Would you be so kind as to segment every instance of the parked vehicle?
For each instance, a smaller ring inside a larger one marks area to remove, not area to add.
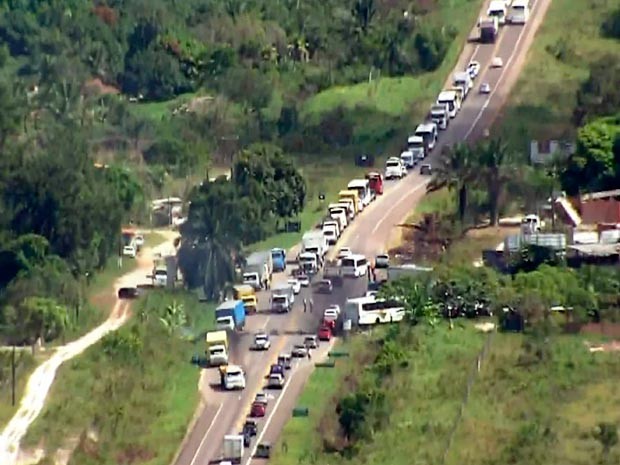
[[[403,151],[400,156],[400,158],[403,164],[407,169],[410,169],[415,168],[414,167],[417,162],[417,160],[415,156],[412,151],[406,150],[408,151]]]
[[[499,23],[497,17],[487,17],[479,21],[480,37],[480,43],[495,43],[497,39],[499,28]]]
[[[137,253],[136,248],[132,245],[127,245],[123,247],[123,256],[132,258],[136,258]]]
[[[507,11],[506,2],[503,0],[492,0],[489,5],[487,12],[487,16],[492,18],[496,18],[499,25],[503,25],[506,23]]]
[[[328,326],[321,326],[318,331],[318,339],[322,341],[330,341],[332,336],[331,328]]]
[[[254,402],[251,407],[250,416],[253,417],[264,417],[266,413],[266,407],[264,404],[260,403]]]
[[[312,335],[310,336],[306,336],[304,339],[304,345],[310,349],[314,349],[318,348],[318,341],[317,336]]]
[[[260,332],[255,334],[252,349],[260,351],[267,350],[271,347],[271,342],[269,337],[265,332]]]
[[[357,190],[346,189],[339,192],[339,202],[348,199],[352,201],[354,206],[356,215],[362,211],[364,207],[364,205],[360,199]]]
[[[429,151],[428,147],[425,143],[424,138],[420,136],[413,135],[408,138],[407,143],[407,150],[413,153],[417,161],[424,159],[428,155]]]
[[[215,367],[228,364],[228,339],[226,331],[219,330],[221,331],[215,331],[207,332],[205,337],[206,347],[205,352],[209,365]]]
[[[385,179],[387,180],[396,178],[401,180],[407,173],[407,171],[400,159],[401,158],[391,157],[386,162]]]
[[[301,287],[309,287],[310,285],[310,279],[308,275],[304,273],[297,275],[297,279],[299,282]]]
[[[284,387],[285,381],[284,376],[276,373],[277,374],[271,374],[268,378],[267,387],[271,389],[281,389]]]
[[[363,207],[364,208],[370,204],[372,200],[372,194],[369,183],[368,179],[354,179],[349,182],[347,186],[347,190],[353,190],[357,191],[358,195]]]
[[[350,248],[348,247],[341,247],[337,256],[338,259],[341,259],[352,254],[352,252]]]
[[[271,248],[271,252],[273,267],[273,272],[281,272],[286,270],[286,251],[281,248]]]
[[[118,289],[118,298],[121,299],[134,299],[139,297],[140,293],[139,289],[135,287],[123,287]]]
[[[530,16],[529,0],[513,0],[508,11],[507,22],[511,24],[525,24]]]
[[[278,364],[273,364],[271,365],[269,375],[276,374],[281,374],[283,377],[286,369],[285,365],[277,363]]]
[[[287,353],[282,353],[278,355],[277,364],[281,366],[285,369],[290,369],[292,366],[292,362],[291,355]]]
[[[232,365],[222,366],[224,373],[224,388],[227,390],[241,390],[245,389],[246,385],[245,373],[241,367]]]
[[[266,405],[268,404],[268,396],[265,392],[261,391],[257,393],[255,397],[254,402],[258,402],[262,403]]]
[[[453,81],[455,85],[464,85],[466,94],[473,88],[473,80],[470,75],[468,71],[461,72],[455,72]]]
[[[370,187],[373,192],[377,195],[383,195],[383,177],[380,173],[376,172],[370,172],[366,174],[366,177],[369,181]]]
[[[287,313],[292,310],[295,299],[295,295],[294,291],[292,287],[286,283],[275,288],[271,292],[271,307],[273,311],[280,313]]]
[[[304,275],[308,276],[313,275],[318,271],[319,263],[317,253],[308,251],[306,252],[302,252],[299,256],[298,262],[299,264],[299,269],[303,271]],[[305,280],[301,276],[297,276],[302,286],[304,286]],[[308,281],[308,286],[309,284],[309,278]]]
[[[230,300],[222,303],[215,311],[216,327],[220,330],[242,330],[245,325],[245,319],[246,315],[243,301],[239,300]]]
[[[452,91],[442,91],[439,95],[437,99],[436,103],[440,104],[444,104],[448,106],[448,113],[451,118],[455,118],[458,111],[457,102],[457,97],[456,92]]]
[[[387,254],[380,254],[376,256],[375,261],[375,268],[388,268],[389,266],[389,255]]]
[[[430,164],[422,164],[420,168],[420,174],[423,175],[432,175],[432,168]]]
[[[353,278],[361,277],[366,275],[368,270],[368,263],[365,256],[356,254],[352,254],[342,259],[341,265],[342,269],[342,275],[346,277],[355,277]]]
[[[308,348],[303,344],[295,344],[292,350],[292,356],[298,358],[308,357],[307,356],[308,352]]]
[[[450,118],[449,115],[448,105],[435,103],[431,106],[430,113],[430,117],[433,122],[437,125],[440,130],[444,130],[448,128]]]
[[[287,280],[287,284],[292,288],[295,295],[299,294],[301,290],[301,284],[297,278],[290,278]]]
[[[273,271],[273,264],[271,251],[259,251],[251,254],[247,260],[243,275],[243,283],[253,286],[257,290],[268,287],[271,280],[271,276]]]
[[[244,447],[244,439],[242,435],[224,435],[223,460],[227,460],[233,463],[240,463],[242,459],[243,455]]]
[[[302,236],[302,252],[311,252],[317,254],[317,258],[319,257],[323,258],[326,254],[329,246],[328,241],[323,231],[319,229],[314,229],[307,232]]]

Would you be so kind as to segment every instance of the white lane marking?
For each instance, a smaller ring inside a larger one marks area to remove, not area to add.
[[[198,456],[203,445],[207,438],[210,431],[216,423],[217,418],[222,410],[223,404],[224,403],[220,403],[215,415],[209,427],[205,433],[196,451],[191,460],[189,465],[194,465],[195,462]]]
[[[512,49],[513,51],[506,62],[494,87],[484,103],[481,108],[469,129],[464,136],[463,140],[466,140],[477,125],[482,116],[484,112],[488,107],[492,98],[496,91],[500,86],[500,84],[506,72],[509,68],[509,65],[513,58],[518,55],[519,45],[524,35],[524,32],[528,29],[524,25]]]
[[[377,223],[373,229],[371,233],[372,234],[374,234],[381,226],[390,215],[395,208],[399,206],[400,206],[400,202],[395,202],[392,206],[383,216]],[[428,182],[422,182],[422,183],[418,185],[412,189],[405,193],[411,193],[415,192],[421,188],[426,186]]]
[[[266,432],[273,417],[277,410],[279,404],[284,397],[286,391],[292,380],[295,373],[293,371],[285,384],[272,409],[254,445],[249,456],[246,461],[244,465],[249,465],[251,462],[256,452],[258,446],[261,442]]]

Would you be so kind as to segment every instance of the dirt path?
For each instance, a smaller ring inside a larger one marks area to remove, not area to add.
[[[97,342],[107,334],[120,328],[127,320],[129,316],[129,302],[117,299],[107,320],[99,326],[80,338],[56,349],[51,357],[35,369],[29,379],[22,399],[19,408],[0,436],[0,465],[15,465],[19,454],[19,444],[30,426],[43,409],[48,394],[58,369],[63,363],[80,354]],[[114,289],[115,295],[119,287],[134,286],[148,282],[146,276],[151,270],[154,257],[159,254],[163,256],[174,253],[172,241],[176,234],[165,232],[166,242],[152,249],[146,248],[139,258],[137,269],[121,277],[115,282]]]

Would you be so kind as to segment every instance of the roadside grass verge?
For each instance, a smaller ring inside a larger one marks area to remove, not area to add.
[[[620,42],[601,37],[600,28],[603,21],[617,4],[617,0],[598,0],[590,3],[577,0],[554,0],[551,4],[545,18],[527,55],[527,61],[500,117],[497,121],[493,133],[500,132],[516,148],[528,152],[530,140],[571,139],[576,131],[571,122],[572,113],[576,104],[576,93],[581,83],[588,77],[590,65],[608,53],[620,61]]]
[[[455,194],[446,188],[443,188],[438,190],[425,194],[417,205],[416,205],[414,210],[406,222],[408,224],[417,224],[426,214],[441,213],[447,213],[455,211]]]
[[[138,457],[140,462],[152,465],[168,465],[184,436],[199,399],[198,384],[199,370],[189,363],[192,355],[201,350],[204,332],[208,330],[213,321],[214,306],[199,302],[194,294],[183,292],[165,292],[153,291],[134,304],[134,316],[130,322],[60,368],[44,410],[33,424],[24,440],[24,446],[43,446],[50,457],[62,447],[75,447],[69,463],[83,465],[103,463],[133,463]],[[188,318],[188,324],[170,333],[160,319],[172,305],[183,309]]]
[[[338,430],[335,406],[342,395],[349,394],[352,377],[360,376],[376,354],[368,353],[369,337],[380,339],[385,332],[384,328],[373,330],[373,336],[361,335],[355,336],[351,343],[351,359],[355,362],[351,369],[344,368],[340,374],[335,375],[336,383],[324,381],[326,374],[318,371],[313,374],[307,384],[299,404],[315,401],[322,411],[319,416],[312,416],[308,419],[292,419],[287,423],[271,461],[275,465],[295,465],[299,463],[361,463],[388,463],[396,465],[410,465],[414,456],[419,463],[437,463],[441,454],[464,393],[467,379],[477,356],[484,343],[484,337],[468,325],[457,326],[452,331],[442,324],[432,330],[421,327],[413,329],[413,344],[401,347],[408,354],[408,366],[397,369],[387,382],[384,392],[388,399],[389,419],[386,427],[373,431],[372,437],[356,444],[354,456],[348,459],[343,455],[325,452],[324,447],[328,435]],[[288,452],[282,451],[282,442],[287,442]]]
[[[354,140],[358,143],[384,143],[396,137],[402,137],[415,126],[415,119],[423,118],[430,104],[442,88],[448,75],[456,64],[464,43],[466,42],[482,5],[482,0],[439,0],[432,5],[433,11],[425,16],[425,23],[434,23],[453,27],[457,33],[440,67],[435,71],[414,76],[392,77],[375,76],[371,81],[348,86],[335,86],[309,98],[302,107],[301,116],[306,124],[319,121],[321,116],[340,107],[354,111]]]
[[[382,172],[383,158],[376,158],[374,168],[359,167],[355,166],[353,158],[348,159],[340,156],[335,156],[331,158],[323,158],[308,156],[298,156],[297,161],[300,171],[306,180],[307,188],[307,204],[298,219],[301,223],[301,231],[297,233],[279,233],[271,236],[263,241],[248,246],[249,251],[269,249],[277,246],[288,250],[300,241],[304,233],[311,229],[326,215],[327,207],[330,203],[337,201],[339,191],[345,190],[349,181],[355,178],[363,178],[368,171],[377,170]],[[322,201],[319,200],[319,194],[323,194],[326,199]]]
[[[16,384],[15,385],[15,406],[12,403],[11,356],[12,358],[11,348],[7,347],[0,350],[0,431],[6,425],[16,412],[23,394],[30,375],[37,365],[46,359],[47,355],[40,352],[33,358],[30,348],[20,348],[16,351],[15,364],[16,368],[15,373]]]
[[[490,354],[473,389],[462,421],[447,459],[446,465],[486,463],[511,463],[516,465],[538,463],[569,463],[577,465],[587,465],[602,458],[602,446],[592,435],[600,422],[619,424],[620,389],[616,381],[620,375],[620,360],[617,353],[589,353],[582,336],[552,336],[550,340],[534,343],[533,350],[526,349],[533,341],[522,335],[497,334],[491,347]],[[620,463],[620,451],[613,447],[607,463]],[[549,354],[540,358],[537,349]]]

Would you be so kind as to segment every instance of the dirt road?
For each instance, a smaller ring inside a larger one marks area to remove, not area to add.
[[[58,369],[63,363],[80,354],[110,332],[116,330],[126,322],[129,315],[129,302],[117,299],[108,319],[99,326],[80,338],[56,349],[51,357],[35,369],[28,381],[24,395],[21,399],[19,409],[0,435],[0,465],[15,465],[18,461],[20,450],[19,446],[22,439],[31,425],[42,410]],[[172,241],[174,236],[166,234],[168,241],[152,249],[145,249],[139,257],[137,269],[123,276],[116,281],[114,293],[121,287],[148,283],[146,276],[151,270],[154,257],[159,254],[164,256],[174,252]]]

